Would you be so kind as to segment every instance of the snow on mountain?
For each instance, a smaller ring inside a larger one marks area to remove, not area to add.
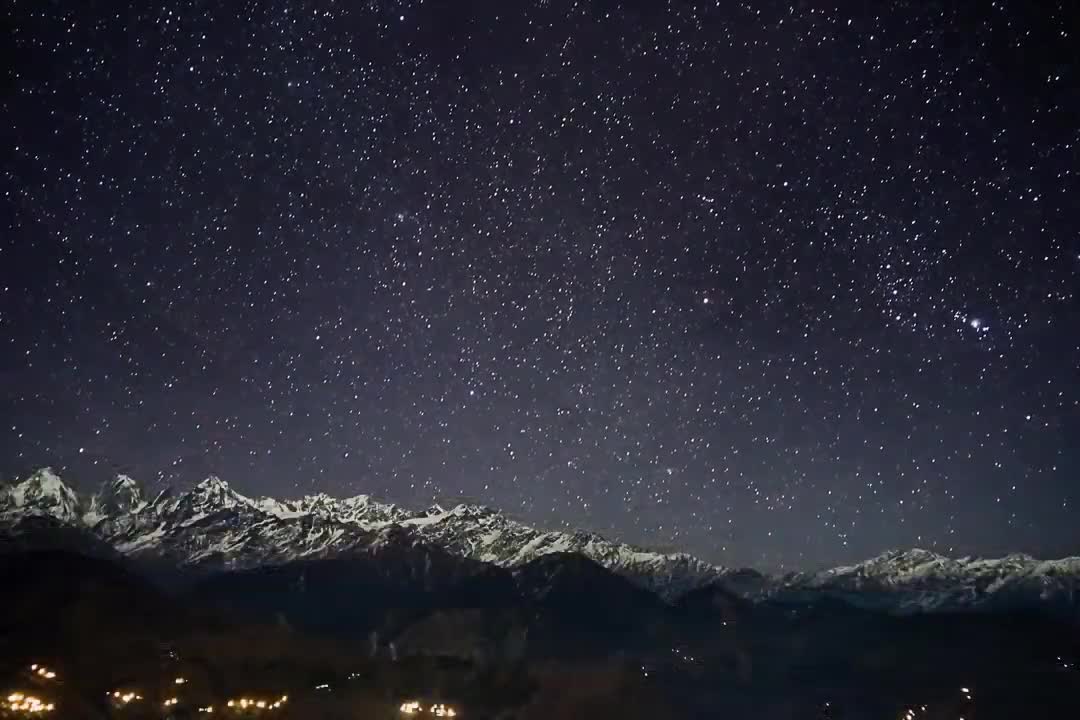
[[[855,588],[866,586],[877,588],[890,588],[929,587],[940,584],[953,585],[960,578],[976,581],[981,588],[988,588],[1006,578],[1029,577],[1060,577],[1080,574],[1080,557],[1043,561],[1024,554],[1014,554],[995,559],[965,557],[955,559],[922,549],[890,551],[856,565],[835,568],[809,576],[806,580],[807,585],[813,587],[841,586]]]
[[[401,522],[410,517],[410,513],[394,505],[375,502],[367,494],[344,499],[338,499],[321,493],[314,495],[309,495],[297,500],[282,501],[267,497],[261,498],[255,502],[260,509],[269,514],[282,519],[311,515],[338,522],[354,524],[369,530],[375,530],[384,526]]]
[[[784,584],[787,590],[813,591],[840,596],[855,604],[870,607],[885,605],[894,611],[941,611],[965,609],[992,609],[1024,604],[1023,599],[1037,599],[1040,603],[1074,609],[1080,599],[1080,556],[1054,560],[1039,560],[1025,554],[1013,554],[997,559],[964,557],[955,559],[922,549],[890,551],[861,563],[788,578]]]
[[[38,515],[50,516],[65,523],[77,524],[80,519],[81,502],[77,493],[65,484],[51,468],[42,468],[20,483],[8,487],[0,488],[0,517],[18,517]]]
[[[506,567],[518,567],[545,555],[557,553],[578,553],[609,569],[667,597],[674,596],[714,580],[721,579],[728,571],[684,554],[669,554],[645,551],[625,544],[613,542],[593,533],[545,531],[537,529],[511,519],[489,508],[473,505],[459,505],[450,509],[436,507],[403,521],[403,525],[416,529],[422,538],[466,557]]]
[[[340,500],[321,493],[292,500],[246,497],[213,475],[184,493],[163,492],[149,502],[138,485],[128,476],[118,476],[84,501],[51,470],[43,470],[0,495],[0,521],[31,513],[49,515],[62,522],[87,528],[126,555],[158,555],[186,566],[250,567],[373,547],[407,539],[440,547],[455,555],[507,567],[517,567],[551,553],[579,553],[649,589],[671,596],[723,577],[726,571],[686,555],[649,552],[584,532],[554,532],[535,529],[483,506],[463,504],[450,508],[434,507],[417,512],[372,500],[366,494]]]
[[[84,500],[53,471],[45,467],[18,484],[0,488],[0,526],[16,527],[28,518],[45,518],[89,532],[127,556],[162,558],[184,567],[246,568],[417,544],[437,547],[453,555],[509,568],[521,567],[544,556],[576,553],[670,600],[699,587],[718,584],[746,598],[801,602],[824,596],[837,596],[855,604],[900,611],[994,608],[1038,603],[1071,608],[1080,607],[1080,558],[1045,561],[1018,554],[996,559],[968,558],[953,559],[920,549],[889,552],[855,565],[776,578],[748,570],[734,570],[711,565],[688,554],[652,552],[606,539],[594,533],[549,531],[530,527],[490,508],[468,504],[411,511],[361,495],[341,500],[321,493],[292,500],[246,497],[218,477],[209,477],[184,493],[165,490],[149,501],[135,480],[119,475]]]
[[[122,474],[102,484],[99,490],[89,498],[87,508],[83,515],[83,520],[88,526],[92,526],[108,518],[123,514],[133,514],[142,510],[146,504],[140,486],[131,477]]]

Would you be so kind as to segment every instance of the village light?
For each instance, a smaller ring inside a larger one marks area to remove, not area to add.
[[[55,708],[55,704],[46,702],[37,697],[20,692],[13,692],[6,697],[6,704],[0,706],[0,708],[15,712],[26,714],[41,714],[52,712]]]
[[[421,709],[421,704],[417,701],[408,701],[400,704],[400,712],[407,715],[411,715],[419,713]]]
[[[245,712],[249,711],[276,710],[282,707],[289,699],[287,695],[282,695],[276,699],[266,699],[255,697],[243,697],[230,699],[226,701],[225,706],[236,711]],[[210,709],[200,709],[201,712],[213,712],[212,706]]]
[[[109,696],[117,703],[122,705],[126,705],[132,702],[140,701],[144,698],[137,693],[132,691],[125,692],[118,690],[111,693],[105,693]]]

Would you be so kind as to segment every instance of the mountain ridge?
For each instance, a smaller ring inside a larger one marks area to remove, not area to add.
[[[216,475],[209,476],[183,493],[165,489],[150,501],[131,477],[121,476],[105,482],[99,490],[84,497],[63,482],[51,468],[41,468],[22,481],[0,489],[0,524],[12,525],[29,516],[46,516],[95,533],[115,546],[125,556],[159,551],[187,566],[210,565],[238,569],[295,559],[329,557],[336,553],[360,550],[384,540],[391,529],[468,558],[505,567],[519,567],[538,557],[558,553],[579,553],[661,595],[677,594],[724,576],[728,569],[706,563],[685,553],[661,553],[609,540],[595,533],[550,531],[533,528],[486,506],[465,504],[412,511],[362,495],[340,499],[321,493],[286,500],[242,495]],[[125,502],[116,502],[117,488],[128,494]]]
[[[391,543],[428,544],[460,557],[514,570],[547,555],[578,554],[669,601],[699,588],[718,584],[745,598],[798,604],[814,598],[838,597],[852,604],[899,612],[993,609],[1003,605],[1044,605],[1067,608],[1071,617],[1080,603],[1080,556],[1044,561],[1019,553],[1000,558],[950,557],[918,548],[888,551],[860,563],[819,571],[773,576],[747,568],[727,568],[708,563],[687,553],[663,553],[609,540],[592,532],[539,530],[485,506],[464,504],[413,511],[363,495],[340,499],[321,493],[288,500],[243,495],[213,474],[183,493],[166,489],[149,500],[140,485],[127,475],[115,476],[90,495],[80,495],[49,468],[42,468],[20,482],[0,487],[0,526],[15,532],[32,517],[88,532],[126,557],[162,557],[184,568],[243,569],[373,550]]]

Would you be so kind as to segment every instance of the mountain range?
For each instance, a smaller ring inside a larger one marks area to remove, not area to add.
[[[935,611],[1039,609],[1075,620],[1080,601],[1080,557],[1042,561],[1020,553],[996,559],[950,558],[921,549],[891,551],[861,563],[817,572],[772,576],[754,570],[719,567],[684,553],[660,553],[609,540],[593,533],[548,531],[533,528],[485,506],[464,504],[413,511],[364,496],[340,499],[319,493],[292,500],[246,497],[215,476],[209,477],[185,492],[163,491],[151,496],[132,478],[120,474],[90,494],[80,494],[47,467],[21,481],[0,488],[0,550],[60,545],[85,552],[165,564],[190,571],[242,570],[384,552],[388,547],[429,547],[476,564],[513,569],[529,566],[542,558],[581,556],[670,602],[700,588],[718,587],[746,600],[801,606],[825,599],[839,599],[851,605],[900,613]]]

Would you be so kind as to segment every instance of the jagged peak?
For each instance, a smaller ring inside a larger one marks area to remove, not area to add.
[[[143,497],[142,488],[133,478],[124,474],[119,474],[103,481],[98,491],[89,498],[89,502],[83,517],[85,523],[92,526],[117,512],[124,513],[135,513],[144,508],[146,504]]]
[[[228,483],[216,475],[210,475],[195,485],[195,488],[205,490],[218,490],[231,491],[231,488]]]
[[[124,488],[140,492],[141,494],[141,485],[130,476],[122,473],[116,475],[111,481],[113,486],[119,488]]]
[[[924,565],[933,563],[948,562],[954,562],[949,557],[921,548],[915,548],[901,549],[891,549],[857,564],[852,567],[859,568],[882,566],[899,566]]]
[[[381,502],[367,494],[360,494],[338,501],[340,506],[348,509],[352,511],[369,511],[403,519],[414,514],[400,507],[396,504],[387,502]]]
[[[60,476],[50,467],[44,467],[35,471],[26,478],[10,486],[9,490],[32,494],[36,497],[55,496],[63,496],[68,497],[77,495],[74,489],[65,483]]]
[[[141,500],[143,493],[142,485],[131,477],[125,474],[117,474],[117,475],[103,482],[100,489],[99,494],[124,494],[131,498]]]
[[[214,503],[225,506],[245,505],[256,508],[260,505],[255,501],[237,492],[225,481],[215,475],[211,475],[195,485],[190,492],[186,494],[187,497],[204,498]]]
[[[468,518],[486,518],[501,515],[497,511],[487,506],[478,504],[463,504],[457,505],[448,511],[448,514],[459,517]]]
[[[942,556],[927,549],[916,547],[910,548],[891,548],[870,559],[871,560],[881,559],[885,560],[896,559],[934,559]]]
[[[37,489],[42,493],[54,494],[61,493],[68,495],[74,495],[75,491],[63,481],[59,474],[51,467],[44,467],[35,471],[27,478],[15,486],[27,489]]]
[[[44,513],[65,521],[72,521],[77,518],[81,501],[76,491],[65,483],[51,467],[44,467],[35,471],[24,480],[0,490],[0,508],[15,512]]]

